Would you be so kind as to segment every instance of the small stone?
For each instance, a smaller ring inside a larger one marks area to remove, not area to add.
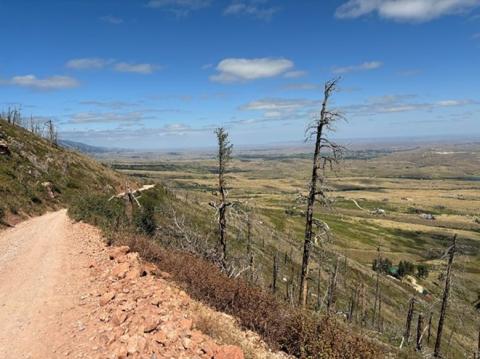
[[[103,306],[107,304],[113,299],[115,298],[115,292],[111,291],[106,293],[105,293],[101,296],[100,301],[100,305]]]
[[[120,263],[116,265],[112,268],[111,274],[115,277],[119,279],[121,279],[125,278],[130,268],[129,263],[127,262],[123,263]]]
[[[185,349],[189,349],[191,346],[192,342],[189,338],[185,337],[182,340],[182,344]]]
[[[130,251],[130,248],[127,246],[123,246],[119,247],[114,247],[109,250],[109,258],[112,260],[117,258],[126,254]]]
[[[154,317],[150,316],[148,317],[147,317],[144,324],[145,324],[144,331],[145,333],[149,333],[153,331],[158,327],[160,323],[160,319],[158,317]]]

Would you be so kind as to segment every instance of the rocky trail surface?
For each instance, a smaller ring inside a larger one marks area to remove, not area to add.
[[[194,301],[183,291],[168,280],[169,275],[158,271],[154,265],[142,262],[136,253],[130,253],[128,247],[106,247],[97,228],[81,223],[74,223],[68,218],[65,209],[28,220],[0,233],[0,358],[189,358],[239,359],[244,357],[265,358],[277,358],[283,355],[271,353],[254,334],[240,331],[232,319],[214,311]],[[197,329],[206,321],[230,335],[235,332],[236,343],[242,346],[222,344]]]

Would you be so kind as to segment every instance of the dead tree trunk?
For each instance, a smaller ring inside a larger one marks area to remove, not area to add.
[[[479,328],[478,338],[477,347],[477,358],[480,358],[480,326]]]
[[[334,270],[333,271],[330,279],[330,283],[328,291],[327,304],[327,312],[330,312],[331,308],[335,304],[336,296],[337,275],[338,273],[338,257],[335,262]]]
[[[372,321],[372,326],[374,329],[376,321],[377,317],[377,309],[379,297],[379,274],[380,270],[378,266],[380,262],[380,248],[377,248],[377,261],[375,267],[376,276],[375,295],[373,312]]]
[[[226,188],[226,181],[225,177],[228,164],[230,160],[233,146],[229,143],[228,134],[224,128],[219,128],[214,132],[217,136],[218,146],[218,190],[220,197],[220,203],[214,203],[213,205],[216,209],[218,213],[219,243],[221,254],[221,262],[223,269],[226,269],[227,251],[227,221],[226,217],[227,209],[231,204],[227,202],[227,198],[228,192]]]
[[[416,349],[417,351],[421,351],[422,350],[422,346],[423,328],[423,315],[420,313],[419,312],[417,325],[416,342]]]
[[[273,264],[272,283],[272,290],[273,294],[275,294],[277,290],[277,280],[279,269],[278,256],[278,252],[276,252],[273,259]]]
[[[457,235],[455,234],[453,238],[452,244],[449,248],[447,252],[448,256],[448,261],[446,273],[445,284],[442,301],[442,303],[438,325],[437,334],[435,345],[434,353],[434,357],[438,358],[441,354],[441,344],[444,324],[448,303],[451,281],[451,274],[452,266],[454,258],[456,251],[456,243]]]
[[[428,325],[427,334],[427,344],[430,344],[431,335],[432,323],[433,316],[433,312],[430,312]]]
[[[318,271],[317,290],[317,298],[315,310],[319,311],[321,307],[322,298],[321,300],[321,265],[319,265]]]
[[[348,318],[349,322],[352,322],[354,318],[357,305],[358,296],[359,292],[358,288],[354,287],[352,287],[352,292],[350,302]]]
[[[412,321],[414,312],[415,301],[415,297],[412,297],[409,302],[409,305],[407,315],[406,324],[405,326],[404,341],[407,345],[408,344],[410,340],[411,326]]]
[[[304,239],[304,243],[302,263],[300,279],[300,296],[299,301],[302,307],[305,307],[307,303],[309,264],[314,237],[314,231],[313,227],[314,221],[313,212],[317,196],[320,196],[322,200],[326,199],[324,190],[321,188],[325,177],[321,174],[322,164],[322,160],[324,169],[327,162],[331,165],[338,160],[341,151],[341,147],[326,139],[325,133],[335,121],[341,117],[339,113],[329,111],[328,107],[328,103],[331,96],[336,90],[338,79],[326,82],[324,90],[324,97],[320,117],[310,128],[314,131],[310,134],[315,136],[315,145],[310,186],[307,201],[306,219]],[[332,152],[323,155],[320,150],[328,150],[325,152]]]

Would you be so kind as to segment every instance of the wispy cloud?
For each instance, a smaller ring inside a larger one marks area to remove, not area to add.
[[[356,18],[376,12],[380,17],[401,21],[425,22],[445,15],[464,13],[480,5],[480,0],[349,0],[336,10],[336,17],[341,19],[350,18]]]
[[[127,72],[141,74],[150,74],[161,68],[161,66],[147,63],[136,63],[118,62],[114,60],[110,59],[94,58],[78,58],[67,61],[65,67],[76,70],[87,70],[102,69],[108,67],[118,72]]]
[[[12,77],[11,79],[0,81],[0,84],[4,84],[17,86],[29,88],[37,90],[43,90],[45,91],[66,89],[78,87],[80,85],[78,81],[72,77],[66,76],[52,76],[43,78],[39,78],[34,75],[30,74],[29,75],[17,76]]]
[[[316,109],[320,106],[320,102],[316,100],[303,99],[267,98],[250,102],[240,107],[239,110],[253,112],[260,112],[259,116],[251,116],[247,119],[240,119],[231,121],[232,124],[248,124],[285,121],[305,119],[309,119],[314,113]]]
[[[372,61],[370,62],[365,62],[361,64],[341,67],[334,67],[331,71],[335,74],[344,74],[352,72],[366,71],[373,70],[377,69],[383,66],[383,63],[379,61]]]
[[[114,110],[118,109],[122,109],[126,108],[139,106],[139,102],[125,101],[111,101],[89,100],[85,100],[78,103],[81,105],[90,106],[94,106],[96,107],[114,109]]]
[[[286,59],[264,58],[249,59],[241,58],[228,58],[223,60],[217,65],[216,69],[218,73],[210,77],[211,81],[223,83],[227,83],[247,81],[275,77],[283,74],[294,67],[294,63],[290,60]]]
[[[172,12],[177,16],[187,16],[193,11],[199,10],[211,6],[212,0],[149,0],[146,6],[150,8],[154,8],[161,9]]]
[[[416,96],[412,95],[388,95],[390,96],[375,97],[370,99],[366,102],[361,104],[356,104],[343,107],[341,110],[348,114],[360,116],[372,116],[382,114],[388,114],[417,111],[432,111],[436,109],[455,107],[459,107],[471,105],[478,105],[477,101],[469,99],[449,99],[430,102],[423,102],[415,101]]]
[[[152,73],[159,68],[159,66],[146,63],[136,64],[121,62],[120,63],[116,63],[114,66],[114,70],[120,72],[127,72],[141,74],[150,74]]]
[[[118,25],[124,23],[124,19],[110,14],[100,17],[101,22],[102,21],[113,25]]]
[[[280,10],[280,8],[272,6],[267,5],[268,0],[234,0],[224,11],[224,15],[238,15],[236,16],[244,15],[253,17],[264,20],[271,20],[272,16]]]
[[[101,69],[112,63],[112,60],[110,60],[99,58],[75,58],[77,59],[72,59],[68,61],[65,65],[67,68],[78,70]]]
[[[153,117],[151,116],[147,116],[144,111],[132,111],[123,113],[115,112],[83,112],[72,114],[67,122],[69,124],[100,124],[104,123],[123,124],[130,123],[137,124]]]

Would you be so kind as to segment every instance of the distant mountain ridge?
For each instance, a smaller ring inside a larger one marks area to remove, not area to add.
[[[78,151],[82,153],[89,154],[96,154],[112,152],[123,152],[127,150],[120,148],[113,148],[98,146],[89,145],[84,143],[75,141],[67,140],[59,140],[59,145],[64,148]]]

